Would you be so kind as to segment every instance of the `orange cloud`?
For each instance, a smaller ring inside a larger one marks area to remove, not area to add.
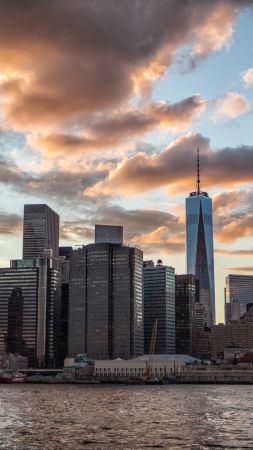
[[[141,152],[129,157],[125,157],[109,174],[106,180],[100,182],[86,191],[87,195],[95,196],[103,192],[109,194],[115,192],[130,195],[140,192],[148,191],[163,186],[167,186],[169,190],[175,192],[193,190],[195,186],[195,172],[196,148],[199,147],[201,151],[201,176],[204,181],[204,186],[223,186],[230,187],[240,183],[253,182],[253,175],[252,171],[253,159],[253,148],[245,146],[234,148],[227,148],[217,151],[211,150],[208,139],[199,134],[188,133],[188,134],[174,141],[163,151],[158,154],[148,154]]]
[[[243,266],[241,267],[232,267],[226,268],[226,270],[234,272],[253,272],[253,266]]]
[[[237,92],[228,92],[223,98],[219,100],[217,104],[217,108],[214,115],[214,119],[217,120],[225,118],[233,119],[249,111],[251,108],[250,104],[246,98],[242,95]]]
[[[200,59],[215,51],[219,50],[223,47],[229,45],[233,32],[233,22],[238,12],[238,5],[234,4],[234,8],[232,2],[219,2],[217,5],[204,20],[194,31],[196,38],[196,42],[193,47],[192,52],[192,56],[193,60]],[[197,39],[200,34],[205,38],[202,39]]]
[[[105,113],[126,104],[134,95],[145,95],[154,80],[160,77],[171,63],[177,50],[186,45],[192,47],[191,59],[195,61],[224,46],[231,37],[234,21],[241,8],[249,6],[252,1],[230,0],[215,0],[208,2],[201,0],[191,0],[187,2],[169,1],[152,1],[147,4],[145,0],[118,1],[114,0],[100,1],[57,0],[44,2],[12,0],[2,0],[0,8],[0,59],[2,79],[1,84],[2,94],[4,98],[3,111],[4,120],[16,128],[30,130],[35,128],[39,132],[43,126],[55,132],[55,126],[63,127],[79,120],[84,121],[91,115],[101,112]]]
[[[0,213],[0,234],[3,235],[11,235],[13,234],[20,233],[22,229],[22,218],[19,216],[15,214],[7,213],[5,210],[4,212],[1,208]]]
[[[253,67],[251,68],[250,68],[246,71],[243,73],[242,78],[244,82],[247,87],[251,87],[253,84]]]
[[[94,121],[87,129],[86,133],[77,135],[64,134],[34,135],[30,135],[28,141],[31,146],[38,149],[47,154],[54,155],[66,153],[71,154],[72,152],[79,153],[92,150],[98,150],[104,148],[111,148],[130,139],[134,136],[141,135],[159,126],[165,126],[173,132],[180,131],[187,128],[191,122],[199,116],[207,107],[207,103],[201,96],[197,94],[174,104],[170,104],[163,102],[157,103],[153,102],[147,107],[142,110],[132,110],[115,113],[106,118],[101,118]]]
[[[224,249],[215,249],[215,253],[220,255],[229,256],[250,256],[250,258],[253,254],[253,248],[251,249],[230,249],[232,250]]]
[[[220,230],[216,232],[216,239],[222,242],[233,242],[239,238],[248,237],[253,237],[253,213],[247,213],[245,214],[240,214],[236,215],[231,214],[231,216],[228,220],[229,222],[224,225]]]

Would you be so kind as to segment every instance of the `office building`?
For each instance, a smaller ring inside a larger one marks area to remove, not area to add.
[[[211,337],[212,357],[217,358],[224,359],[224,352],[226,348],[239,347],[246,349],[253,349],[253,305],[249,305],[247,310],[245,314],[241,318],[239,322],[231,322],[229,325],[219,324],[211,328]]]
[[[195,275],[199,282],[199,291],[200,301],[203,305],[204,311],[204,323],[209,327],[215,323],[215,304],[214,281],[214,267],[213,244],[212,202],[207,193],[200,190],[199,165],[199,156],[198,159],[197,186],[196,191],[190,193],[190,195],[186,200],[186,236],[187,258],[187,273]]]
[[[238,301],[240,305],[240,315],[242,315],[246,312],[247,308],[247,304],[253,302],[253,275],[246,275],[230,274],[226,276],[225,284],[226,282],[225,291],[225,309],[227,303],[231,303],[234,301]]]
[[[61,274],[61,309],[60,330],[59,351],[59,355],[60,365],[63,366],[64,360],[68,354],[68,320],[69,298],[69,288],[70,266],[70,259],[72,252],[72,247],[59,247],[59,270]]]
[[[29,204],[24,206],[24,215],[23,238],[23,258],[27,259],[44,257],[45,253],[45,250],[51,251],[50,257],[58,258],[59,254],[59,215],[45,204]]]
[[[123,244],[123,226],[102,225],[96,224],[95,227],[95,243],[100,244],[98,243],[102,243]]]
[[[225,300],[225,324],[227,325],[232,321],[239,321],[240,319],[240,302],[237,300],[231,300],[230,302],[226,302],[226,298]]]
[[[158,260],[157,265],[154,265],[153,261],[144,262],[143,269],[143,282],[144,304],[144,351],[149,354],[152,334],[152,330],[156,320],[157,320],[157,330],[154,351],[155,354],[166,354],[175,353],[175,269],[171,267],[163,265],[161,260]]]
[[[25,344],[22,336],[23,330],[23,299],[22,290],[16,286],[12,291],[10,296],[8,300],[8,321],[7,332],[5,336],[5,350],[7,354],[17,354],[24,355],[26,352]]]
[[[196,338],[196,304],[198,299],[197,296],[198,292],[197,281],[194,275],[176,275],[175,280],[175,318],[176,340],[176,353],[192,355],[194,352],[194,346]]]
[[[15,260],[11,261],[11,268],[4,268],[0,269],[0,353],[7,351],[6,344],[10,345],[14,338],[15,333],[18,340],[22,337],[22,350],[28,358],[30,366],[53,367],[57,365],[57,349],[59,333],[60,295],[59,288],[60,273],[52,267],[52,261],[45,258],[37,258],[35,259]],[[22,316],[18,318],[18,310]],[[20,337],[21,327],[22,323],[22,335]]]
[[[70,358],[80,353],[87,353],[88,357],[96,359],[129,358],[143,354],[143,312],[142,289],[142,275],[143,253],[139,248],[109,242],[101,243],[87,245],[73,251],[71,258],[69,306],[68,349]]]

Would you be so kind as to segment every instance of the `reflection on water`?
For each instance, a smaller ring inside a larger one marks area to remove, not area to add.
[[[177,386],[173,385],[161,386],[115,386],[39,385],[0,385],[0,448],[6,450],[77,449],[147,449],[151,448],[176,449],[253,449],[253,386]]]

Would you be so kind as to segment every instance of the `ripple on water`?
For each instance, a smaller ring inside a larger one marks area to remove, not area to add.
[[[2,386],[0,388],[0,449],[9,450],[43,450],[47,448],[51,450],[67,449],[116,450],[146,449],[150,448],[203,450],[208,449],[234,449],[253,448],[252,430],[253,414],[253,386],[245,386],[111,386],[40,385],[35,388],[31,385],[9,386]]]

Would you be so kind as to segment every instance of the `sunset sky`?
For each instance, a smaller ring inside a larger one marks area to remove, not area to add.
[[[218,322],[223,320],[223,292],[225,275],[230,272],[253,273],[253,0],[158,0],[0,0],[0,179],[1,193],[0,216],[1,267],[8,266],[10,258],[20,258],[22,254],[22,217],[24,203],[46,203],[61,216],[61,245],[75,245],[94,241],[94,223],[124,225],[125,242],[140,245],[144,251],[144,259],[162,259],[164,263],[174,266],[177,273],[185,273],[185,198],[195,187],[196,147],[201,149],[201,186],[213,199],[215,238],[216,306]]]

